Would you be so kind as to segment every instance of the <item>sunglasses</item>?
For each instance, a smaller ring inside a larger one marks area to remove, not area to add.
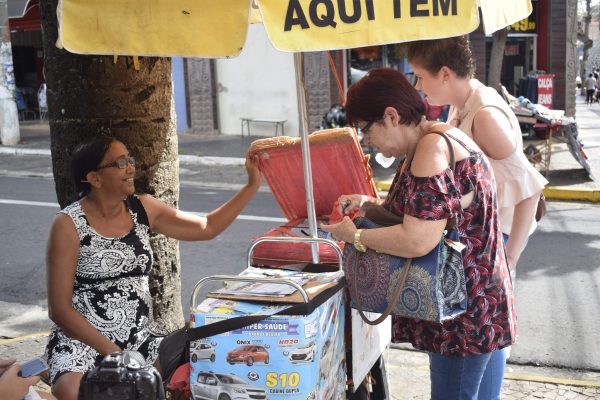
[[[95,169],[98,170],[103,169],[105,168],[116,167],[120,169],[124,169],[129,165],[127,164],[131,164],[131,166],[135,167],[136,162],[134,157],[131,156],[127,157],[120,158],[115,161],[99,167]]]

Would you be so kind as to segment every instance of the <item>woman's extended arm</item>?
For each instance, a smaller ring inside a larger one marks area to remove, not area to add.
[[[240,191],[224,204],[211,212],[205,218],[177,210],[150,196],[139,196],[148,214],[151,230],[175,239],[188,241],[203,240],[209,240],[217,236],[229,226],[253,197],[259,188],[261,180],[261,174],[258,168],[256,156],[254,160],[246,159],[246,166],[248,173],[248,182]]]
[[[528,198],[523,200],[516,205],[515,204],[512,226],[508,241],[505,246],[508,260],[507,259],[508,265],[511,270],[516,268],[519,259],[529,235],[536,211],[541,191]]]
[[[70,337],[85,343],[93,348],[102,355],[106,355],[112,352],[121,350],[118,346],[101,334],[77,311],[72,306],[72,297],[79,252],[79,240],[73,223],[67,215],[61,214],[56,217],[51,229],[47,245],[46,263],[47,267],[48,317],[53,321]]]
[[[447,220],[423,220],[408,215],[404,215],[403,223],[389,227],[364,230],[361,235],[361,242],[367,247],[380,252],[405,257],[417,257],[425,255],[435,247],[439,242],[441,235],[445,228]],[[446,142],[437,135],[425,135],[420,141],[411,164],[411,173],[416,176],[434,176],[447,168],[449,157]],[[339,224],[331,225],[322,225],[323,229],[332,233],[335,239],[353,243],[356,225],[346,216]]]

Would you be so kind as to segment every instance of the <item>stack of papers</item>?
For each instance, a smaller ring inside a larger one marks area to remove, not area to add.
[[[249,267],[240,274],[240,277],[247,278],[275,278],[290,281],[302,286],[310,282],[326,284],[330,282],[339,280],[343,275],[343,271],[328,272],[322,273],[307,273],[281,269],[269,269],[253,267]],[[297,289],[291,285],[275,282],[263,282],[259,281],[245,282],[235,282],[227,281],[224,288],[210,293],[216,295],[232,295],[276,297],[284,297],[293,294]]]

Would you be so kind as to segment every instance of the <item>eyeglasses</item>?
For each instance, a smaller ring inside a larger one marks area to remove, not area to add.
[[[129,165],[127,164],[131,164],[131,166],[135,167],[136,162],[134,157],[130,156],[128,157],[123,157],[116,160],[115,161],[105,165],[97,167],[96,170],[104,169],[105,168],[116,167],[120,169],[124,169]]]
[[[369,135],[368,134],[368,132],[371,128],[373,124],[383,118],[377,118],[368,122],[365,126],[361,128],[359,126],[359,129],[363,136]]]

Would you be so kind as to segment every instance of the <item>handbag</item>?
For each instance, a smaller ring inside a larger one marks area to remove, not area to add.
[[[547,211],[544,193],[542,192],[538,201],[535,217],[536,222],[538,222],[546,215]]]
[[[344,268],[352,305],[367,324],[375,325],[383,321],[391,314],[409,318],[437,322],[441,322],[455,317],[465,312],[467,307],[467,295],[463,259],[464,246],[459,240],[458,219],[456,216],[447,222],[446,228],[437,246],[424,256],[412,258],[406,258],[378,252],[368,248],[366,252],[360,252],[352,246],[344,246]],[[402,223],[399,217],[380,206],[371,206],[365,210],[365,217],[356,218],[357,228],[370,229]],[[449,138],[444,132],[430,132],[443,136],[450,150],[450,166],[455,170],[455,157],[453,148]],[[370,321],[364,311],[381,313],[380,317]]]

